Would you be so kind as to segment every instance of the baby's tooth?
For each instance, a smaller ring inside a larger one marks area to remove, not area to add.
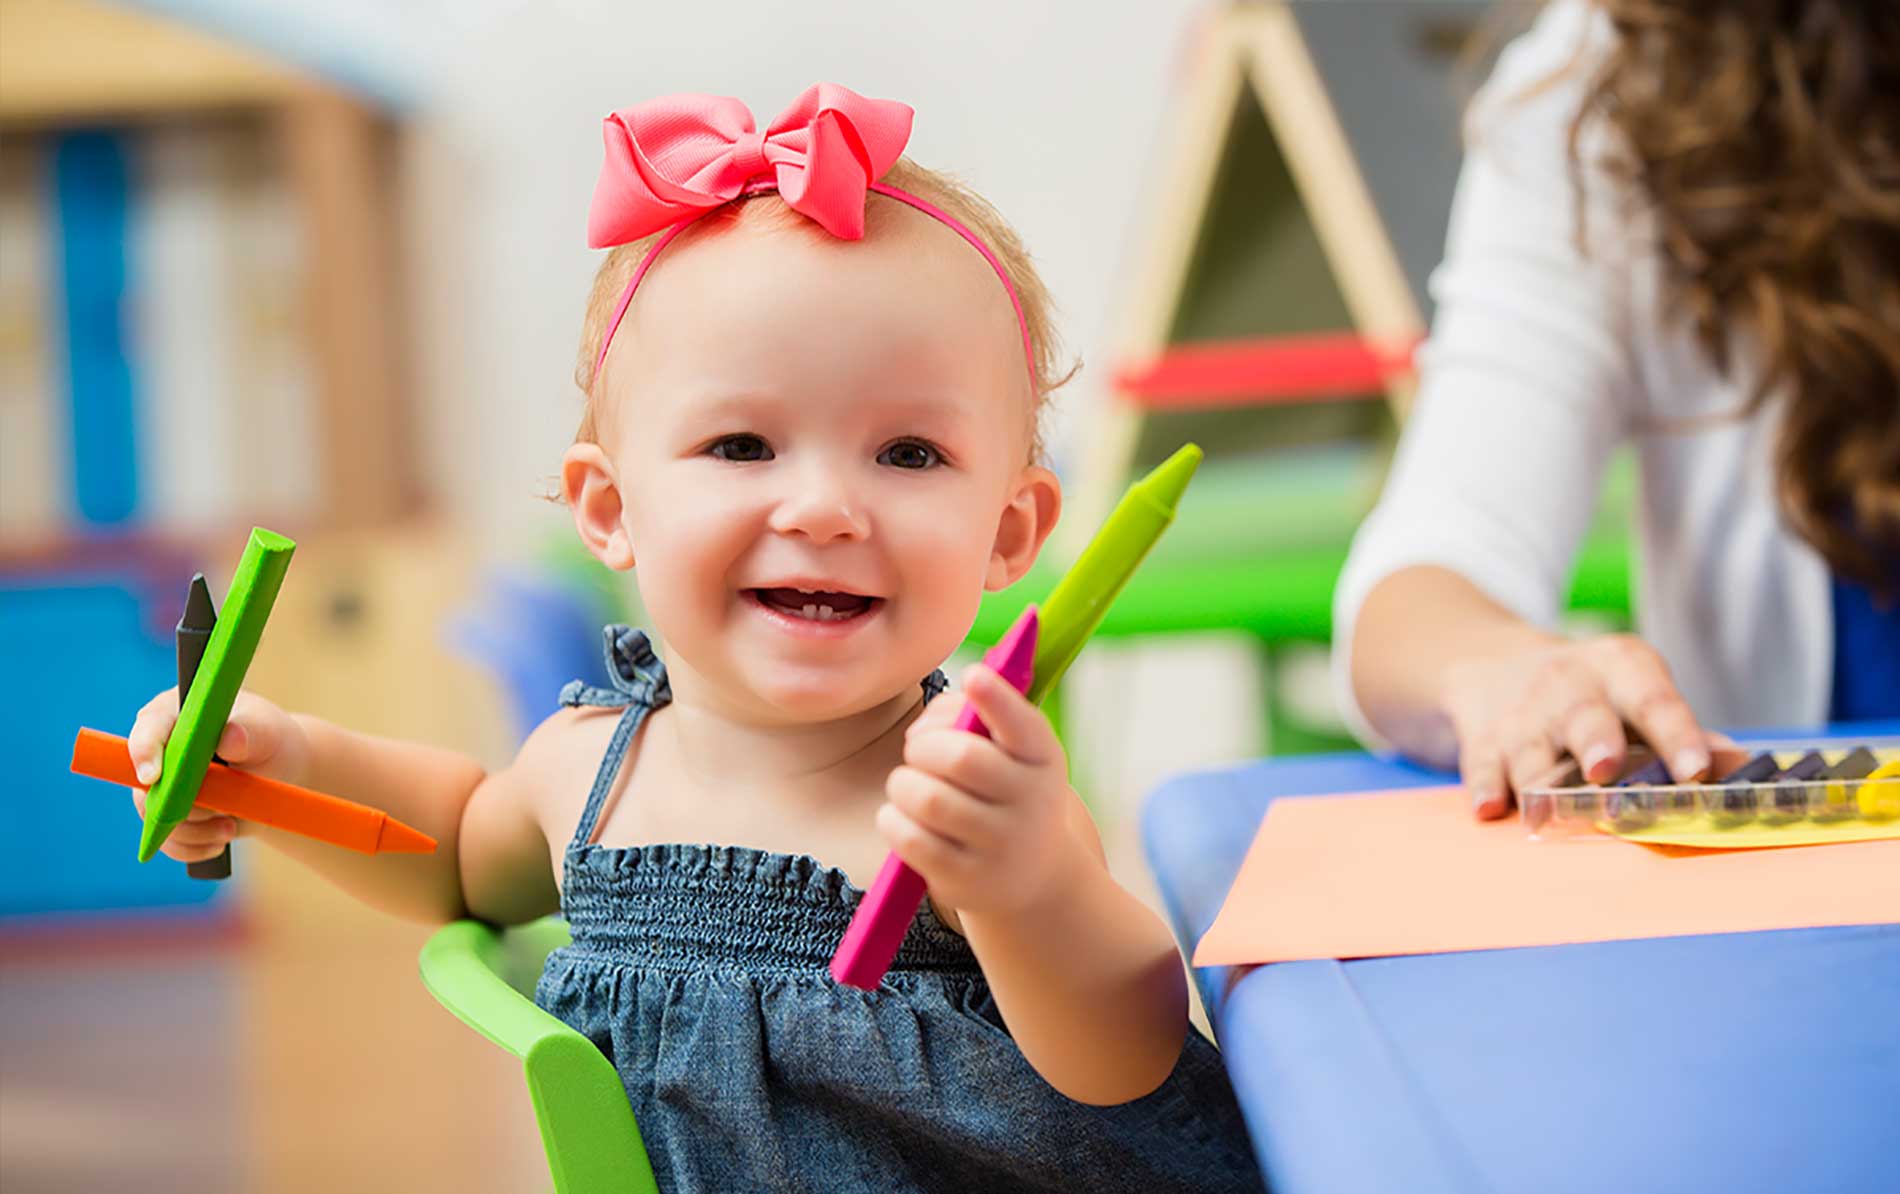
[[[832,607],[828,605],[819,605],[819,614],[820,620],[828,621],[833,620],[836,615]]]
[[[818,607],[814,604],[805,604],[802,608],[801,612],[803,617],[807,619],[815,619],[817,616],[817,611]]]

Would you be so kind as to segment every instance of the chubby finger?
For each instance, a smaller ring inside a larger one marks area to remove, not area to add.
[[[969,702],[976,710],[991,738],[1006,755],[1030,766],[1044,766],[1061,758],[1061,747],[1048,720],[1037,707],[986,664],[973,665],[965,674],[964,691]]]
[[[999,808],[933,775],[912,766],[901,766],[893,770],[885,786],[888,799],[917,825],[959,846],[992,840],[1002,831],[1005,817]]]
[[[248,691],[242,691],[239,695],[225,726],[221,732],[216,752],[225,762],[235,765],[257,766],[271,761],[280,750],[284,720],[274,707]]]
[[[161,773],[164,748],[178,717],[178,703],[176,690],[165,690],[156,695],[141,708],[127,736],[128,749],[137,777],[148,787],[158,779]]]
[[[181,845],[174,840],[169,840],[161,850],[164,855],[177,861],[189,864],[206,861],[219,855],[228,847],[228,841],[207,845]]]
[[[1006,754],[997,743],[980,735],[948,728],[939,728],[916,735],[907,741],[904,753],[905,763],[959,788],[980,800],[994,801],[1023,784],[1027,768]]]
[[[1615,636],[1599,649],[1605,689],[1615,709],[1650,745],[1665,762],[1673,779],[1680,782],[1705,778],[1712,763],[1707,736],[1674,683],[1666,665],[1652,647],[1630,636]]]
[[[238,832],[237,819],[228,816],[213,814],[208,820],[180,822],[167,837],[167,844],[190,849],[208,849],[215,852],[235,838]]]
[[[961,865],[968,853],[963,847],[919,824],[894,803],[887,802],[878,809],[874,822],[890,849],[915,870],[927,876]]]

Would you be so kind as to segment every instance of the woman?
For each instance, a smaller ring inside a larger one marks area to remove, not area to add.
[[[1711,764],[1705,725],[1804,726],[1900,713],[1900,4],[1872,0],[1557,0],[1507,53],[1477,101],[1444,264],[1434,279],[1438,318],[1420,359],[1421,392],[1382,501],[1360,531],[1336,596],[1335,672],[1356,729],[1434,764],[1458,763],[1478,816],[1503,816],[1513,794],[1571,755],[1597,783],[1622,769],[1630,731],[1656,748],[1676,779],[1704,778]],[[1564,639],[1553,632],[1573,554],[1593,514],[1600,475],[1613,448],[1633,442],[1639,465],[1637,636]]]

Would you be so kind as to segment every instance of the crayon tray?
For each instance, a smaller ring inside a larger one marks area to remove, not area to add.
[[[1722,752],[1717,771],[1732,778],[1738,771],[1749,778],[1696,783],[1642,782],[1664,774],[1652,753],[1635,747],[1618,779],[1602,785],[1584,784],[1577,763],[1569,761],[1545,780],[1519,794],[1524,823],[1531,836],[1543,840],[1614,840],[1618,838],[1681,835],[1712,845],[1731,835],[1737,844],[1772,845],[1774,835],[1804,842],[1835,836],[1847,841],[1862,836],[1900,835],[1900,739],[1875,742],[1771,743]]]

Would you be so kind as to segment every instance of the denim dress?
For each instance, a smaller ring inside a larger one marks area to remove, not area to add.
[[[537,990],[537,1003],[590,1039],[616,1064],[660,1185],[666,1191],[988,1191],[1257,1191],[1263,1184],[1215,1047],[1192,1030],[1172,1076],[1155,1092],[1125,1105],[1098,1108],[1069,1100],[1036,1073],[1008,1034],[973,952],[924,902],[883,984],[873,993],[845,987],[830,978],[828,963],[863,894],[842,872],[807,856],[709,844],[599,845],[589,841],[635,732],[648,712],[671,699],[664,671],[642,631],[607,628],[611,690],[570,683],[562,704],[625,707],[565,857],[562,902],[573,944],[551,952]],[[924,683],[926,700],[945,688],[939,673]]]

